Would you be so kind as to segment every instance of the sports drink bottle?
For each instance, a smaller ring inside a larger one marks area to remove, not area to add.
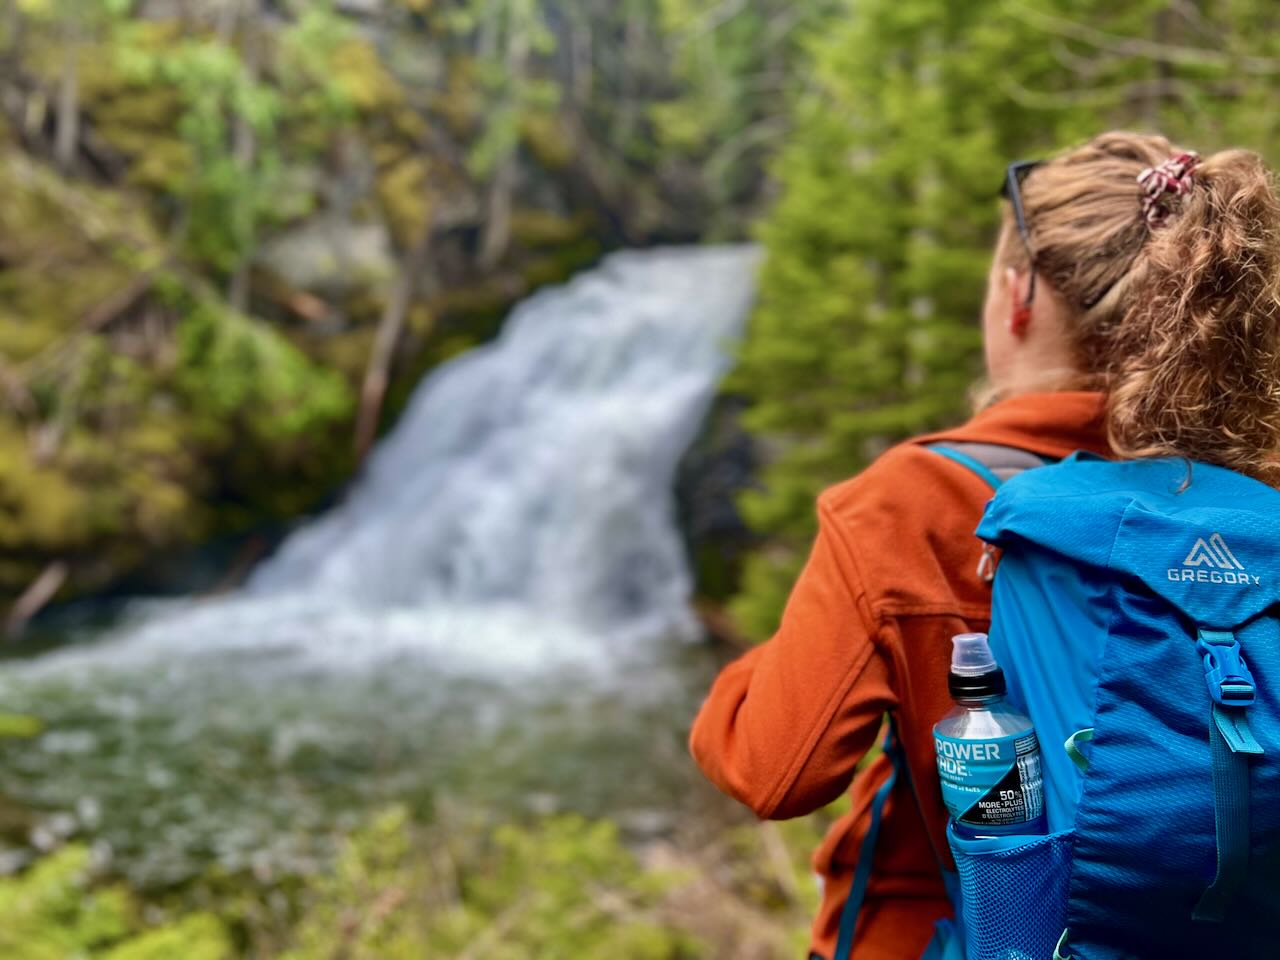
[[[955,635],[948,686],[956,706],[934,726],[934,740],[944,802],[954,822],[954,829],[961,838],[978,839],[1016,834],[1042,834],[1047,832],[1039,744],[1030,719],[1007,705],[1005,676],[991,653],[985,633]]]

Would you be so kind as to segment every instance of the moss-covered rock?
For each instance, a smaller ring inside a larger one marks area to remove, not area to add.
[[[0,265],[0,344],[7,402],[0,417],[0,541],[6,557],[0,568],[0,593],[17,593],[54,558],[73,564],[69,590],[90,588],[117,578],[152,551],[198,540],[213,531],[218,497],[255,501],[257,494],[225,469],[229,458],[251,450],[260,466],[290,469],[297,460],[314,453],[327,428],[350,418],[351,394],[345,379],[314,364],[277,332],[226,307],[203,283],[161,264],[164,248],[147,215],[118,192],[64,181],[15,151],[0,156]]]

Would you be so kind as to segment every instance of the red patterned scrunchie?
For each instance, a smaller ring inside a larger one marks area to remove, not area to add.
[[[1192,173],[1201,160],[1199,153],[1192,151],[1171,158],[1158,166],[1145,169],[1136,177],[1143,190],[1142,209],[1144,217],[1149,226],[1154,228],[1163,226],[1170,212],[1170,198],[1182,195],[1190,191],[1193,184]]]

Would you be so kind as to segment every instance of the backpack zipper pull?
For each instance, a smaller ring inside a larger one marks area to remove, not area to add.
[[[996,549],[992,544],[988,543],[984,545],[983,553],[979,561],[977,568],[977,576],[985,583],[990,583],[994,580],[996,564],[995,555]]]

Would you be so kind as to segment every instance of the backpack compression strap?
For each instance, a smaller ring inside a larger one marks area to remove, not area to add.
[[[1255,679],[1242,658],[1240,644],[1233,632],[1200,628],[1197,635],[1197,651],[1204,656],[1206,677],[1213,702],[1210,729],[1217,857],[1216,876],[1201,897],[1193,912],[1193,919],[1221,923],[1247,876],[1250,856],[1249,757],[1265,752],[1252,733],[1245,715],[1255,696]]]

